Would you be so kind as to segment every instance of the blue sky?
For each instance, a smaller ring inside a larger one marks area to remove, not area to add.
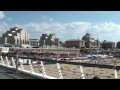
[[[31,22],[37,22],[48,21],[46,20],[50,17],[54,18],[55,21],[65,22],[80,21],[94,22],[97,23],[112,22],[119,23],[120,21],[120,11],[5,11],[6,17],[13,18],[13,21],[10,23],[18,23],[19,20],[19,24],[23,24]],[[47,18],[44,18],[45,17]],[[21,20],[22,19],[24,20]]]
[[[42,33],[55,33],[56,35],[56,37],[58,37],[63,41],[70,39],[77,39],[82,37],[85,33],[89,32],[92,36],[101,40],[101,41],[105,39],[109,41],[116,41],[114,42],[120,41],[120,11],[4,11],[0,11],[0,24],[1,24],[0,28],[0,32],[3,33],[11,27],[14,26],[18,26],[25,29],[29,32],[30,36],[30,38],[39,38]]]

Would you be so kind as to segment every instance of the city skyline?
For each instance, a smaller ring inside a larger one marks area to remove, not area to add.
[[[20,28],[26,29],[30,35],[30,38],[40,38],[40,36],[44,33],[55,33],[57,37],[58,37],[63,41],[71,39],[80,39],[87,33],[89,33],[93,36],[91,37],[97,38],[101,41],[105,40],[112,41],[116,41],[114,42],[120,41],[120,16],[120,11],[0,11],[0,22],[1,26],[0,27],[0,31],[1,35],[10,28],[12,27],[16,27],[16,26]]]

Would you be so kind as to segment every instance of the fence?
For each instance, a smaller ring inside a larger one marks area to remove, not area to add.
[[[97,76],[102,77],[102,73],[103,74],[103,78],[118,79],[120,74],[116,69],[117,68],[111,69],[106,69],[106,71],[104,71],[104,69],[88,67],[85,67],[81,65],[76,65],[66,64],[55,62],[42,61],[36,60],[38,62],[34,64],[34,60],[28,59],[20,59],[19,57],[19,60],[23,60],[23,61],[27,60],[27,62],[26,63],[22,62],[19,62],[18,65],[18,71],[20,71],[24,73],[27,73],[31,75],[31,74],[37,76],[37,77],[41,77],[47,79],[90,79],[95,76],[97,75]],[[16,61],[17,61],[14,57],[10,57],[4,56],[6,57],[0,56],[0,65],[4,66],[8,68],[16,68],[17,64],[16,66]],[[101,72],[99,72],[100,76],[99,74],[98,76],[98,70],[101,70]],[[110,72],[111,76],[107,75],[110,74],[106,72]],[[105,77],[104,73],[106,73],[107,74]]]

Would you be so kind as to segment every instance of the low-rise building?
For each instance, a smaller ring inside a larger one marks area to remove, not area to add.
[[[100,41],[98,39],[96,40],[93,38],[91,36],[88,32],[86,35],[82,37],[82,40],[86,41],[85,42],[85,47],[88,48],[100,48]]]
[[[55,34],[42,34],[42,36],[40,38],[39,42],[39,46],[45,47],[43,46],[47,47],[45,46],[51,46],[49,47],[54,46],[59,46],[59,38],[54,37]]]
[[[117,41],[116,48],[120,49],[120,40],[118,43]]]
[[[64,46],[68,48],[84,48],[85,46],[85,41],[83,40],[73,39],[75,40],[71,40],[65,41],[65,42]]]
[[[29,41],[31,46],[33,46],[37,47],[39,44],[39,40],[37,39],[30,39]]]
[[[102,48],[107,50],[108,49],[115,49],[115,42],[108,41],[104,40],[102,44]]]

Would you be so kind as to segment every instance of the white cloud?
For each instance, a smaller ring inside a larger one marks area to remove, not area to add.
[[[0,36],[8,30],[9,30],[9,27],[7,23],[5,22],[0,22]]]
[[[5,19],[5,15],[3,11],[0,11],[0,19],[1,21],[4,17]]]
[[[89,32],[91,35],[97,39],[97,38],[101,40],[105,40],[104,39],[112,41],[117,40],[119,41],[120,39],[120,24],[116,24],[111,22],[101,23],[103,24],[98,24],[87,22],[72,22],[66,23],[54,22],[48,23],[50,22],[46,23],[48,22],[44,22],[40,23],[30,23],[22,26],[27,29],[30,33],[31,35],[33,31],[35,33],[36,31],[36,37],[38,33],[38,35],[41,35],[43,33],[55,33],[56,35],[57,36],[63,40],[74,39],[78,39],[79,36],[81,39],[84,34],[85,36],[85,33]]]
[[[1,20],[5,18],[5,15],[3,11],[0,11],[0,36],[4,33],[9,29],[9,25],[3,20]]]
[[[50,23],[54,21],[53,17],[45,16],[40,17],[46,22],[49,22]]]
[[[54,22],[48,23],[50,22],[46,23],[48,22],[43,22],[41,23],[29,23],[25,25],[23,25],[24,28],[28,30],[28,33],[29,31],[32,35],[33,31],[35,34],[35,31],[37,36],[37,34],[39,35],[43,33],[55,33],[56,35],[57,36],[63,40],[63,39],[68,40],[66,39],[78,38],[78,36],[83,35],[84,35],[90,24],[91,23],[85,22],[76,22],[66,23]]]
[[[49,22],[52,22],[53,20],[52,16],[50,19],[49,17]]]
[[[44,19],[48,18],[48,16],[42,16],[42,19]]]
[[[51,21],[53,22],[48,22],[32,23],[34,22],[23,25],[21,25],[17,24],[12,26],[12,27],[17,26],[21,28],[22,28],[26,29],[29,33],[31,38],[38,38],[42,35],[40,34],[47,33],[55,33],[57,38],[58,36],[60,39],[61,40],[75,39],[78,39],[78,37],[82,38],[82,36],[86,34],[88,31],[94,38],[98,39],[97,38],[101,40],[105,40],[103,39],[110,41],[120,41],[120,24],[118,24],[111,22],[107,22],[99,24],[87,22],[69,22],[65,23],[57,22]],[[7,30],[9,30],[9,25],[8,25],[4,22],[0,22],[0,33],[2,33],[6,31]]]
[[[120,41],[120,34],[119,36],[120,32],[120,24],[116,24],[111,22],[108,22],[100,24],[96,25],[93,25],[91,28],[91,33],[94,33],[94,36],[97,37],[102,40],[106,39],[109,40],[114,41],[118,41],[116,40]]]

